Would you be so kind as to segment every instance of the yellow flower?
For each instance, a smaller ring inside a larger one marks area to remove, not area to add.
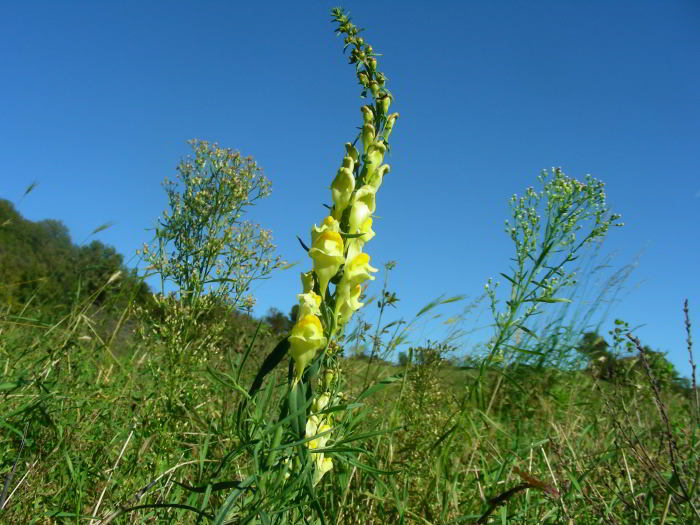
[[[376,209],[376,191],[372,186],[365,185],[356,191],[352,199],[352,206],[349,218],[349,233],[358,233],[359,229]]]
[[[357,289],[364,281],[376,279],[370,274],[379,271],[370,265],[370,256],[365,253],[360,253],[346,264],[342,278],[336,289],[336,298],[335,315],[338,326],[340,327],[349,320],[353,312],[360,308],[363,304],[358,301],[361,291]]]
[[[355,147],[350,143],[348,142],[349,143],[345,143],[345,146],[347,154],[353,161],[353,162],[357,162],[357,161],[359,157],[359,153]]]
[[[320,412],[325,409],[328,405],[330,401],[330,395],[327,393],[323,393],[313,402],[312,407],[313,412]]]
[[[347,297],[343,297],[337,309],[338,315],[337,322],[339,326],[345,325],[350,319],[355,311],[359,310],[364,304],[364,303],[359,302],[359,298],[362,292],[362,288],[360,284],[353,287]]]
[[[354,259],[355,256],[362,252],[365,243],[372,239],[375,235],[375,233],[372,229],[372,225],[373,221],[372,217],[368,217],[361,225],[357,233],[364,234],[360,237],[348,239],[346,243],[347,247],[346,260],[350,261]]]
[[[363,168],[363,177],[365,181],[373,177],[374,172],[378,169],[383,161],[386,150],[386,145],[382,142],[374,142],[369,147],[366,156],[366,162]]]
[[[344,274],[341,283],[350,288],[362,283],[367,280],[374,280],[375,278],[370,274],[378,271],[379,270],[369,265],[371,259],[369,255],[365,253],[361,253],[356,256],[348,263],[346,264]]]
[[[354,169],[345,165],[355,166],[353,160],[349,157],[345,157],[344,166],[339,169],[335,178],[331,186],[332,198],[334,204],[333,211],[334,218],[339,219],[350,200],[355,187],[355,178],[352,171]]]
[[[399,116],[399,113],[394,113],[389,115],[385,124],[383,135],[384,141],[388,141],[394,126],[396,120]]]
[[[331,458],[324,457],[324,454],[317,454],[318,458],[316,458],[316,468],[314,472],[313,479],[313,486],[317,485],[320,481],[326,472],[330,471],[333,467],[333,463]]]
[[[362,129],[362,133],[363,149],[364,153],[368,153],[369,149],[373,143],[376,135],[375,127],[370,123],[365,123]]]
[[[302,318],[311,315],[320,316],[320,311],[321,297],[310,290],[308,293],[298,294],[300,305],[299,311],[297,317]]]
[[[368,185],[372,186],[376,190],[378,190],[383,180],[384,175],[390,172],[390,166],[387,164],[383,164],[373,171],[369,173],[365,181]]]
[[[340,266],[344,261],[344,244],[342,238],[338,232],[338,223],[334,218],[329,216],[324,221],[320,228],[314,227],[312,230],[312,247],[308,254],[313,260],[313,266],[315,274],[319,281],[319,285],[321,297],[324,298],[329,280],[336,274]]]
[[[314,357],[317,350],[325,346],[327,341],[319,318],[313,314],[309,314],[299,319],[292,329],[289,338],[290,348],[289,352],[295,363],[295,382],[302,378],[301,377],[305,368]]]
[[[340,231],[340,227],[339,223],[335,218],[331,216],[326,216],[320,226],[320,227],[315,225],[312,227],[311,236],[311,240],[312,244],[316,242],[317,237],[322,233],[328,231],[332,231],[337,233]]]
[[[319,452],[312,455],[315,465],[315,469],[313,479],[313,485],[318,484],[325,473],[331,470],[333,465],[331,458],[326,458],[324,452]],[[316,415],[312,415],[307,420],[306,430],[305,434],[307,438],[330,431],[332,427],[326,423]],[[307,447],[311,450],[321,449],[325,447],[329,438],[329,434],[307,441]]]

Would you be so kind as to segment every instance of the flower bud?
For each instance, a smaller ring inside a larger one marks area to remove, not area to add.
[[[369,84],[369,79],[366,73],[365,72],[361,72],[357,74],[359,82],[362,86],[367,87]]]
[[[384,128],[383,135],[384,141],[388,141],[390,135],[393,129],[396,120],[399,116],[399,113],[393,113],[387,117],[387,121]]]
[[[322,411],[330,404],[330,395],[327,393],[323,393],[312,403],[312,412],[317,413]]]
[[[376,190],[370,186],[364,186],[355,192],[351,201],[352,205],[349,220],[349,233],[358,233],[360,228],[376,209],[376,198],[375,194]]]
[[[374,97],[378,97],[377,96],[379,92],[379,84],[375,80],[371,80],[369,83],[369,87]]]
[[[353,162],[357,162],[359,157],[359,153],[355,147],[350,143],[349,142],[345,144],[346,151],[348,156],[352,158]]]
[[[320,316],[320,311],[321,297],[310,290],[309,292],[297,295],[300,302],[299,305],[299,311],[296,318],[302,318],[308,315],[313,315]]]
[[[363,125],[362,134],[363,147],[364,153],[367,153],[370,146],[374,141],[375,137],[375,127],[371,124],[367,123]]]
[[[366,152],[365,160],[365,164],[362,171],[362,179],[365,183],[380,166],[383,161],[384,155],[386,151],[386,147],[383,142],[376,142],[371,144]]]
[[[301,278],[303,293],[313,292],[314,286],[314,276],[313,271],[308,271],[310,272],[301,273]]]
[[[366,105],[361,107],[361,110],[363,114],[364,124],[373,124],[374,122],[374,114],[373,110],[370,106]]]
[[[377,109],[380,114],[386,115],[390,106],[391,101],[391,97],[388,95],[384,95],[377,100]]]
[[[350,200],[350,199],[355,188],[355,178],[352,172],[352,170],[346,167],[342,167],[338,171],[336,176],[331,186],[332,194],[332,199],[334,204],[333,213],[334,218],[339,219]],[[350,157],[346,157],[350,162],[352,165],[352,160]]]
[[[327,369],[324,371],[323,378],[323,385],[325,389],[330,389],[331,386],[335,375],[333,370],[331,369]]]
[[[369,174],[365,181],[365,183],[371,186],[376,190],[378,190],[383,180],[383,177],[385,174],[390,172],[390,166],[387,164],[383,164]]]
[[[347,247],[346,258],[347,262],[353,260],[355,256],[362,252],[365,243],[371,240],[376,235],[372,228],[373,219],[370,215],[361,225],[357,233],[363,234],[362,236],[348,239],[346,242]]]

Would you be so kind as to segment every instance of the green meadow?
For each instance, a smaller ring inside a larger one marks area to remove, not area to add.
[[[391,134],[403,131],[379,58],[344,11],[334,8],[332,16],[351,63],[348,74],[364,97],[361,121],[347,123],[350,141],[332,184],[330,213],[302,244],[310,256],[302,272],[298,303],[288,314],[275,310],[262,318],[251,317],[251,283],[285,269],[267,231],[244,220],[247,209],[272,190],[254,161],[220,145],[192,140],[192,155],[177,165],[177,179],[164,184],[170,205],[158,222],[153,241],[138,252],[146,274],[127,268],[123,255],[98,241],[76,245],[58,219],[32,223],[21,216],[21,206],[0,199],[0,523],[14,524],[442,524],[700,524],[700,403],[694,377],[682,379],[662,352],[646,346],[623,319],[608,333],[599,333],[590,321],[601,303],[579,310],[577,293],[596,273],[593,261],[607,234],[624,235],[620,217],[608,208],[603,183],[591,177],[578,181],[557,170],[542,173],[511,199],[506,231],[514,250],[475,302],[464,307],[464,317],[482,307],[490,317],[491,337],[465,354],[459,350],[458,330],[415,341],[413,328],[465,298],[441,292],[412,319],[397,321],[390,314],[403,291],[392,291],[392,262],[385,264],[370,293],[367,288],[375,273],[368,255],[377,242],[370,217],[381,210],[381,193],[398,190],[382,182]],[[688,359],[693,363],[692,304],[678,302],[686,323],[668,329],[686,332]],[[603,286],[603,293],[624,285],[625,267]]]

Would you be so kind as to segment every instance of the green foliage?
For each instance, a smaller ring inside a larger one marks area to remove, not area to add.
[[[176,181],[165,180],[164,187],[168,197],[169,207],[159,221],[153,245],[144,247],[143,258],[161,278],[163,294],[166,281],[171,281],[177,288],[181,300],[189,306],[196,307],[202,296],[206,295],[235,307],[242,306],[250,309],[255,301],[249,292],[251,281],[264,277],[281,265],[280,259],[273,256],[274,248],[270,232],[243,219],[245,213],[256,201],[270,195],[270,183],[252,158],[242,156],[237,152],[205,141],[193,140],[189,142],[195,155],[182,160],[177,167]]]
[[[127,269],[123,262],[123,256],[113,248],[95,240],[88,245],[78,246],[72,243],[68,230],[60,221],[50,219],[38,222],[25,220],[9,201],[0,199],[0,301],[15,312],[28,306],[33,310],[40,309],[50,320],[65,314],[74,302],[100,291],[92,300],[96,306],[108,305],[113,309],[122,308],[132,296],[141,305],[148,299],[148,288],[136,275],[135,271]]]
[[[275,255],[270,232],[246,220],[245,213],[256,201],[269,195],[271,184],[251,157],[242,157],[238,152],[205,141],[191,140],[190,144],[195,155],[182,160],[177,167],[176,181],[165,180],[164,185],[169,204],[158,224],[152,245],[145,245],[141,255],[151,270],[158,274],[161,280],[161,294],[154,297],[153,306],[136,309],[136,315],[144,321],[139,332],[144,343],[162,345],[167,349],[168,358],[164,373],[174,393],[180,391],[183,377],[202,367],[213,354],[221,351],[227,331],[228,320],[236,308],[251,309],[255,300],[249,292],[251,283],[256,279],[264,278],[283,263]],[[177,291],[165,295],[166,282],[173,284]]]
[[[489,280],[485,288],[490,299],[496,332],[489,344],[489,359],[497,358],[512,362],[531,362],[533,353],[527,350],[527,344],[511,344],[511,339],[519,332],[526,343],[529,338],[537,339],[527,325],[533,316],[538,315],[545,304],[571,302],[560,294],[576,284],[576,272],[569,267],[586,247],[602,240],[611,226],[623,226],[618,221],[620,216],[610,212],[607,206],[603,183],[588,175],[584,183],[568,177],[559,169],[555,169],[551,176],[544,170],[539,179],[544,188],[538,193],[531,187],[527,188],[524,196],[519,198],[515,194],[510,200],[512,223],[506,220],[505,230],[515,245],[514,267],[509,274],[500,273],[511,284],[505,310],[499,311],[496,290],[500,283]],[[546,221],[543,231],[540,212],[544,214]]]

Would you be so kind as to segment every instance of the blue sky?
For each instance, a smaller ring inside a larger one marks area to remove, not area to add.
[[[508,197],[534,184],[541,169],[560,165],[569,176],[580,178],[589,173],[606,182],[609,207],[622,214],[626,226],[611,233],[603,248],[614,255],[613,266],[636,265],[603,330],[608,330],[615,316],[643,326],[637,332],[645,344],[665,351],[683,374],[689,374],[681,301],[688,296],[696,327],[700,305],[698,226],[700,222],[700,10],[699,2],[556,2],[467,2],[421,3],[355,2],[345,5],[378,53],[401,116],[392,136],[391,170],[378,196],[376,238],[366,246],[375,267],[396,259],[389,286],[402,300],[389,316],[411,318],[427,302],[441,293],[479,296],[487,278],[507,271],[513,248],[503,229]],[[273,184],[273,195],[254,208],[251,218],[272,230],[281,256],[300,265],[256,286],[259,315],[272,306],[288,312],[299,290],[298,272],[311,266],[296,240],[324,217],[321,203],[331,201],[328,187],[343,156],[343,143],[353,139],[361,120],[359,91],[329,20],[330,3],[264,2],[26,2],[4,2],[0,10],[0,149],[3,159],[0,175],[0,196],[17,203],[25,188],[35,179],[40,185],[17,206],[28,219],[60,218],[69,228],[75,242],[83,242],[96,227],[110,220],[116,224],[96,237],[129,257],[146,241],[167,200],[160,184],[188,151],[185,141],[193,137],[215,141],[256,158]],[[416,345],[441,331],[438,319],[414,335]],[[464,329],[487,325],[488,315],[465,322]],[[465,340],[470,346],[489,337],[483,330]],[[376,319],[376,306],[364,312],[368,320]],[[380,273],[373,290],[377,292],[383,277]]]

